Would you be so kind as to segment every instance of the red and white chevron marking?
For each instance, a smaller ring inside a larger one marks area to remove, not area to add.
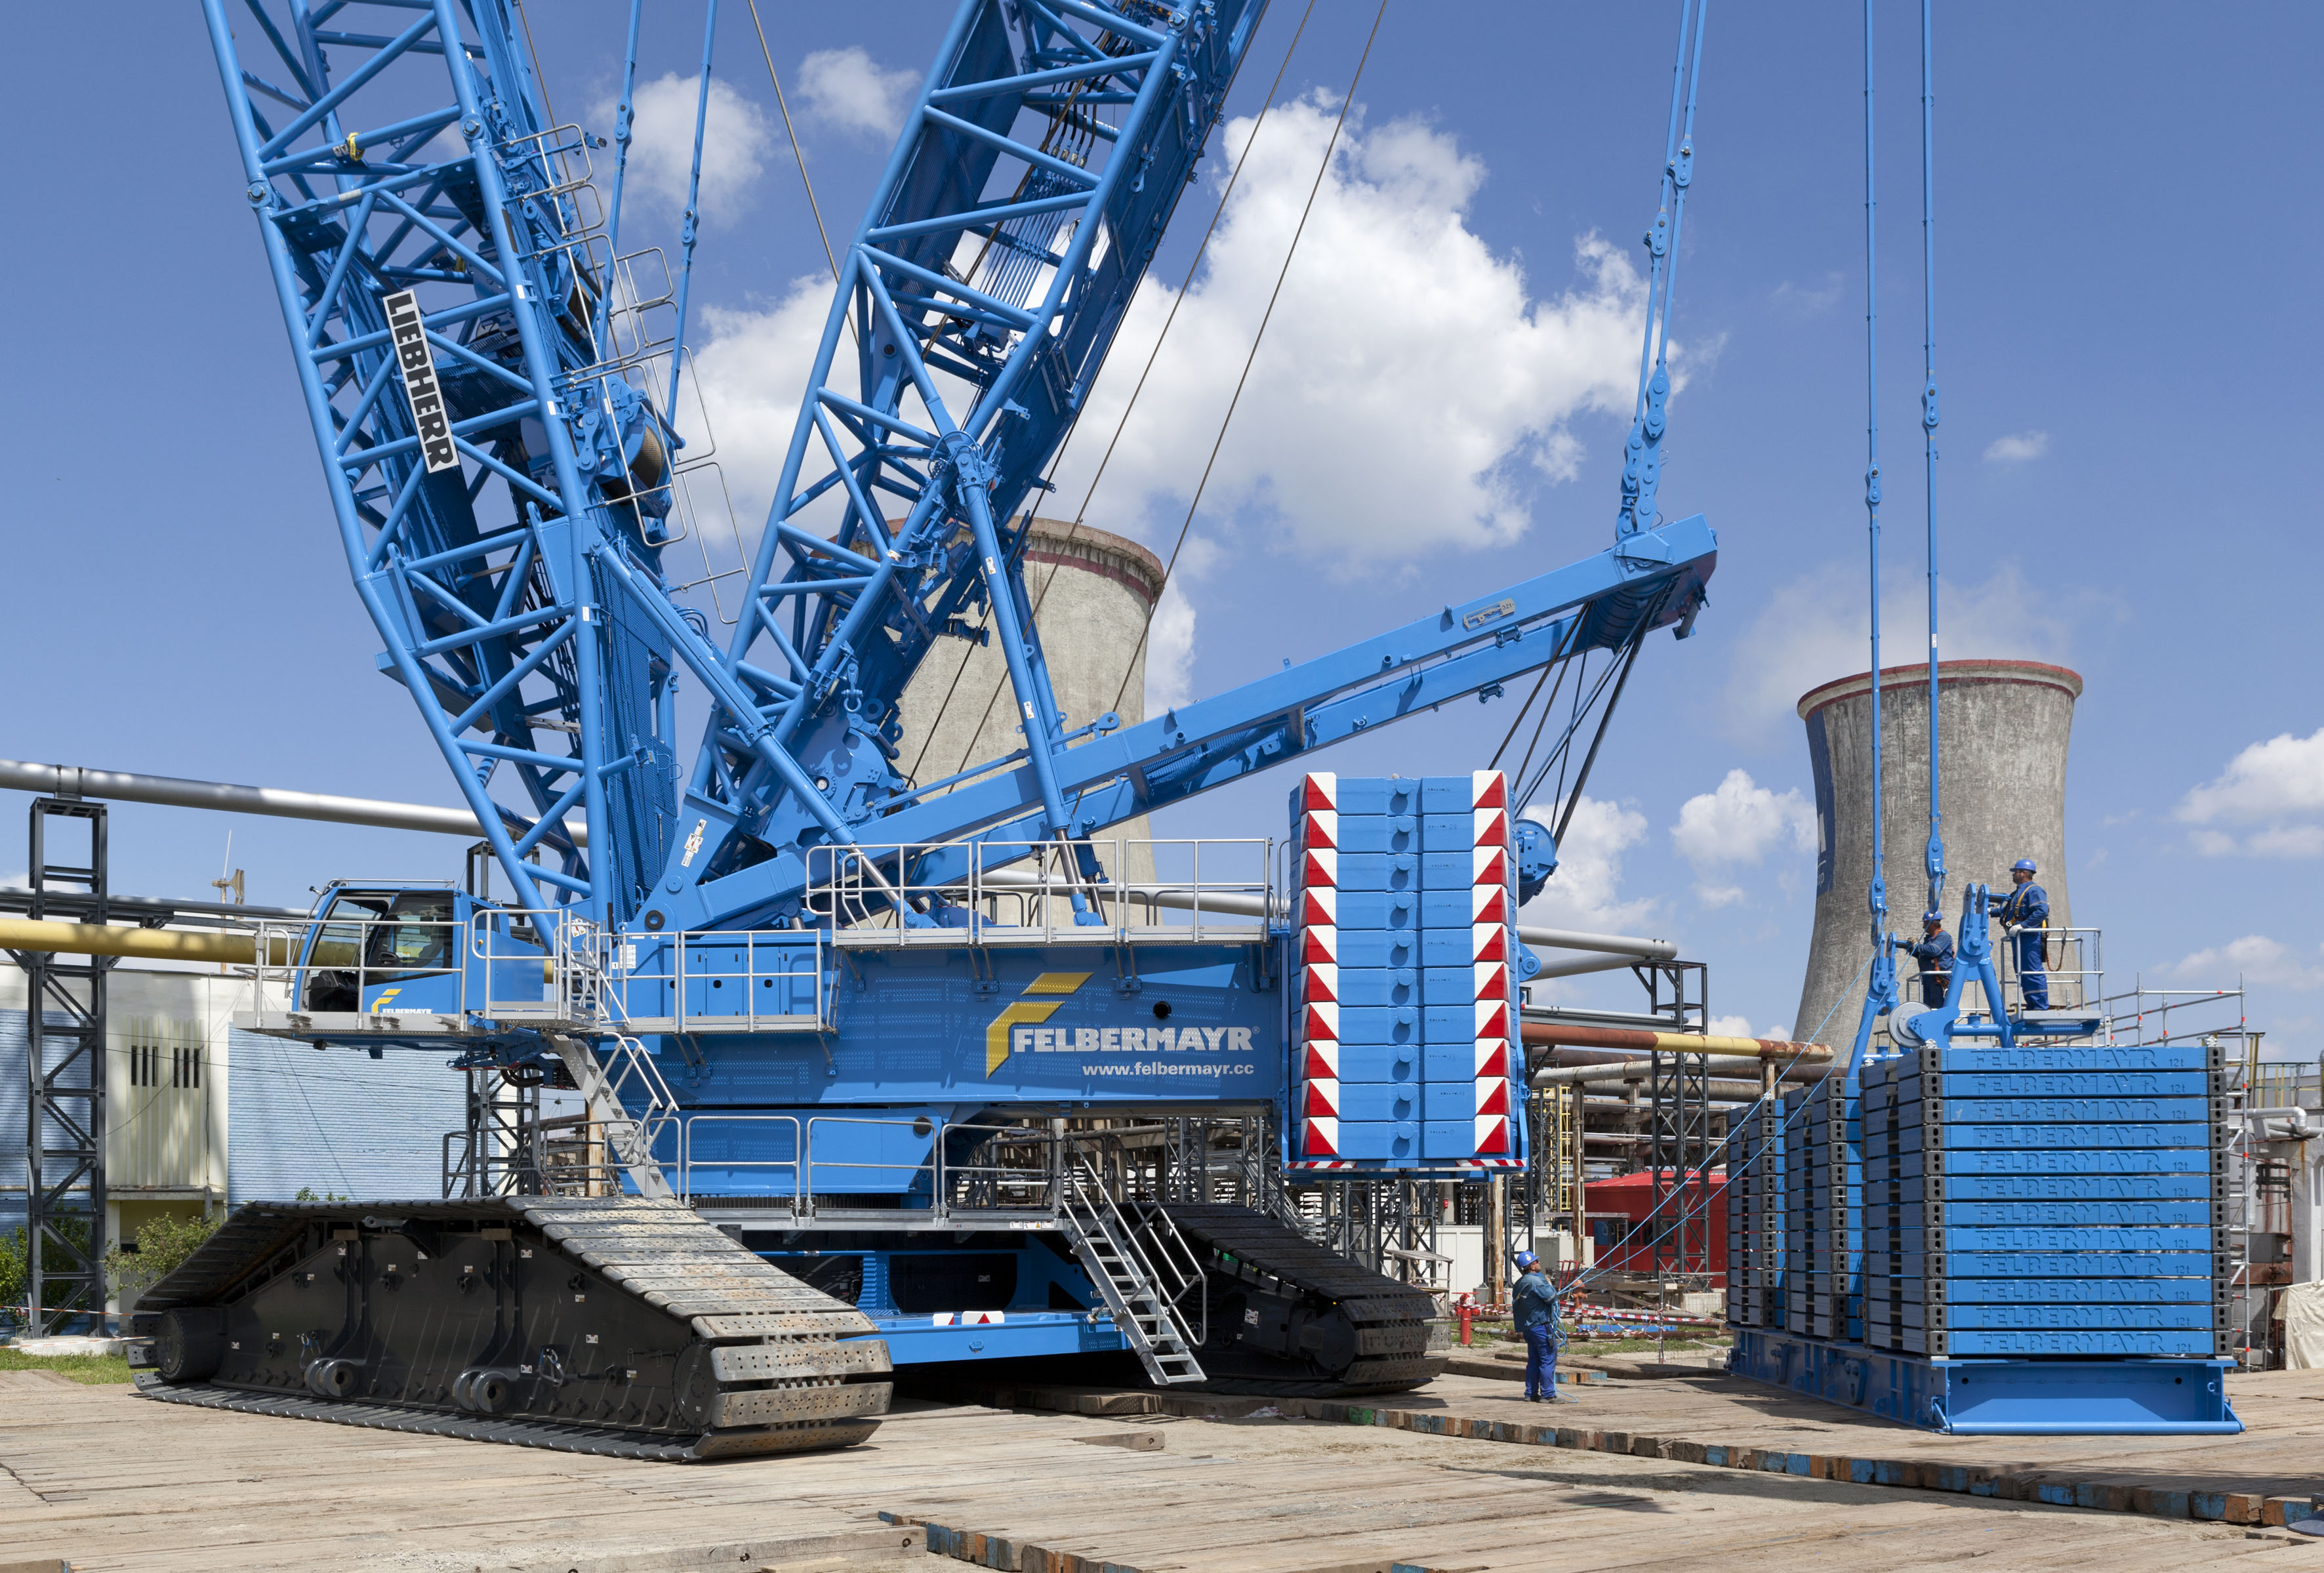
[[[1477,1019],[1472,1114],[1476,1160],[1515,1165],[1517,1145],[1513,1082],[1521,1057],[1517,1047],[1513,962],[1515,958],[1513,834],[1506,777],[1497,770],[1472,773],[1471,806],[1472,842],[1471,952]]]
[[[1339,1156],[1339,1021],[1336,906],[1337,847],[1336,774],[1307,774],[1300,787],[1296,854],[1299,874],[1297,947],[1299,966],[1296,1099],[1293,1118],[1299,1167],[1346,1166]]]

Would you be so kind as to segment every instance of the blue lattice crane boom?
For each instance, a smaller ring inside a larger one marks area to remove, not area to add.
[[[1698,521],[1657,531],[1629,494],[1616,550],[1442,616],[1107,739],[1108,719],[1058,716],[1019,561],[1027,500],[1078,411],[1249,45],[1260,5],[961,7],[850,247],[730,649],[716,652],[670,599],[658,568],[681,434],[660,413],[650,363],[618,330],[602,244],[580,211],[589,138],[549,124],[504,5],[476,8],[471,43],[447,56],[435,40],[461,31],[457,7],[431,8],[393,36],[337,31],[302,9],[259,30],[292,84],[279,87],[243,63],[218,0],[211,26],[352,569],[388,647],[382,666],[407,685],[491,837],[520,905],[630,924],[658,881],[662,921],[693,928],[794,921],[813,844],[1034,841],[1091,832],[1382,722],[1635,635],[1638,623],[1691,621],[1712,554]],[[901,691],[938,638],[998,637],[1028,740],[1020,755],[965,790],[904,781],[893,759]],[[425,293],[425,372],[442,391],[448,446],[423,463],[411,404],[396,397],[387,301]],[[714,713],[681,805],[671,788],[673,672],[683,666],[707,689]],[[374,129],[357,123],[374,95],[435,69],[448,78],[449,102]],[[1664,210],[1674,230],[1692,157],[1674,99]],[[494,482],[512,495],[511,522],[487,528],[475,507]],[[1642,371],[1640,422],[1650,461],[1663,408]],[[842,517],[829,537],[796,521],[835,492]],[[503,770],[519,783],[530,813],[503,807],[486,787]],[[362,63],[330,87],[327,50],[363,51]],[[1662,324],[1668,322],[1666,258],[1655,257]],[[270,101],[296,111],[279,130],[265,118]],[[428,162],[453,129],[462,150]]]
[[[667,645],[600,584],[593,552],[611,542],[650,571],[661,545],[670,430],[628,382],[604,375],[591,324],[603,279],[589,264],[574,170],[587,159],[579,133],[551,125],[502,0],[394,9],[395,33],[356,32],[342,7],[249,8],[262,59],[247,64],[222,0],[205,5],[248,184],[357,593],[386,642],[382,667],[409,688],[524,906],[571,905],[601,920],[625,913],[657,870],[675,821]],[[530,814],[504,808],[486,788],[502,769],[519,782]],[[506,485],[511,517],[487,524],[476,504],[491,482]],[[562,828],[570,812],[583,814],[594,846],[586,856]],[[527,860],[537,848],[558,855],[554,869]],[[360,62],[334,78],[334,51]]]

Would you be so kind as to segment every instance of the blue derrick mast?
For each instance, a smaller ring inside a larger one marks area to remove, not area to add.
[[[354,5],[205,3],[241,155],[351,571],[386,652],[486,832],[512,897],[340,886],[278,945],[292,998],[255,1025],[314,1042],[447,1052],[519,1078],[569,1074],[611,1152],[591,1182],[690,1200],[765,1256],[863,1308],[900,1361],[1131,1349],[1165,1382],[1238,1370],[1235,1345],[1360,1370],[1341,1328],[1220,1279],[1219,1260],[1265,1254],[1229,1209],[1157,1210],[1107,1193],[1065,1121],[1124,1114],[1248,1116],[1290,1137],[1298,930],[1262,839],[1232,885],[1139,886],[1109,827],[1544,667],[1692,629],[1717,554],[1710,528],[1655,512],[1672,262],[1687,185],[1702,0],[1683,8],[1661,212],[1648,243],[1655,290],[1619,522],[1609,548],[1133,726],[1058,712],[1020,560],[1032,508],[1214,125],[1264,0],[964,0],[853,236],[835,259],[837,286],[731,639],[717,649],[661,568],[687,441],[662,386],[683,345],[650,343],[592,193],[594,139],[550,119],[504,0],[384,7],[394,32],[359,32]],[[950,639],[1000,640],[1024,744],[1007,757],[925,783],[899,769],[900,697],[922,661]],[[1443,1091],[1471,1103],[1340,1166],[1471,1180],[1521,1157],[1522,1121],[1495,1164],[1478,1158],[1486,1075],[1462,1042]],[[1530,975],[1513,910],[1554,868],[1554,850],[1504,802],[1506,967]],[[466,1182],[490,1190],[549,1183],[533,1156],[472,1152]],[[670,696],[682,673],[708,700],[706,729],[682,774]],[[1471,888],[1465,871],[1440,943],[1463,951],[1441,989],[1468,988]],[[1468,776],[1443,784],[1462,806],[1428,836],[1470,833]],[[1494,1061],[1503,1099],[1522,1096],[1522,1053]],[[1470,1021],[1474,991],[1428,1007]]]

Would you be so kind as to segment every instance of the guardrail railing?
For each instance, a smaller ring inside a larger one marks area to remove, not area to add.
[[[2041,1007],[2054,1010],[2084,1010],[2104,1016],[2101,931],[2095,928],[2050,928],[2044,934],[2048,1006]],[[1997,924],[1991,941],[2006,1013],[2015,1016],[2024,1010],[2024,984],[2017,935],[2003,934]],[[1900,989],[1906,1003],[1932,1009],[1944,1001],[1923,999],[1918,973],[1908,958],[1900,960]],[[1993,1009],[1980,980],[1971,977],[1962,990],[1962,1011],[1990,1016]]]
[[[1266,839],[1114,838],[1074,841],[869,843],[809,849],[808,912],[834,925],[833,943],[844,948],[908,947],[917,945],[1102,943],[1240,943],[1264,939],[1274,904],[1273,842]],[[1102,872],[1093,878],[1080,871],[1084,852]]]
[[[282,998],[291,1015],[342,1017],[360,1027],[364,1016],[399,1018],[404,1031],[453,1030],[468,1006],[462,925],[450,918],[386,915],[359,918],[335,912],[320,920],[260,920],[253,925],[254,972],[258,999]]]
[[[1106,1146],[1136,1135],[1157,1136],[1162,1128],[1059,1133],[1042,1123],[951,1120],[864,1115],[804,1116],[681,1110],[668,1122],[655,1149],[675,1154],[674,1183],[680,1200],[711,1211],[744,1213],[786,1228],[1056,1228],[1068,1199],[1070,1164],[1077,1158],[1094,1173]]]

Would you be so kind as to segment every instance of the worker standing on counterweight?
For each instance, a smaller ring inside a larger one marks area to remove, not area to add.
[[[1932,910],[1924,913],[1923,939],[1914,943],[1897,936],[1890,943],[1911,955],[1917,962],[1921,1001],[1930,1009],[1947,1005],[1956,947],[1950,935],[1942,928],[1942,912]]]
[[[2031,859],[2021,859],[2012,865],[2011,876],[2015,888],[2006,897],[1993,897],[1993,913],[2014,935],[2017,956],[2023,1010],[2048,1010],[2046,931],[2050,910],[2045,890],[2034,881],[2037,868]]]
[[[1526,1344],[1526,1401],[1556,1403],[1555,1367],[1559,1312],[1557,1289],[1542,1269],[1536,1253],[1520,1250],[1513,1258],[1522,1274],[1513,1287],[1511,1301],[1514,1325]]]

